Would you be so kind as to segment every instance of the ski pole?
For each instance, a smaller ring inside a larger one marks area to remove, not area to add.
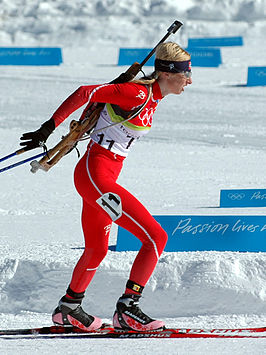
[[[26,163],[32,160],[37,159],[47,154],[46,152],[42,152],[42,153],[33,156],[26,159],[10,165],[5,167],[1,169],[0,168],[0,173],[1,173],[7,170],[11,169],[15,167]],[[17,155],[15,151],[14,153],[10,154],[9,155],[5,157],[0,160],[1,161],[5,160],[13,156]]]
[[[0,157],[0,162],[4,161],[14,156],[21,154],[25,152],[25,151],[24,147],[23,149],[18,150],[1,158]]]

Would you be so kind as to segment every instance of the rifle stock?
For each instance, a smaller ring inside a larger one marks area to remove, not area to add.
[[[98,107],[93,111],[88,119],[81,121],[72,120],[70,124],[70,130],[68,134],[62,138],[60,142],[47,152],[47,153],[38,163],[36,160],[31,162],[31,172],[36,173],[40,169],[47,171],[53,166],[65,155],[73,148],[78,140],[87,132],[92,130],[96,123],[100,114],[102,107]]]

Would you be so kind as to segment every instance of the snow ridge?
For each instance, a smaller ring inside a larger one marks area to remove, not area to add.
[[[251,253],[247,255],[243,253],[227,253],[223,255],[217,252],[168,253],[164,252],[154,273],[145,290],[142,302],[144,307],[157,317],[171,317],[228,314],[263,314],[265,310],[266,295],[265,290],[266,277],[265,270],[266,255],[262,253]],[[0,312],[5,313],[35,312],[46,313],[51,313],[56,305],[55,302],[62,296],[69,281],[76,258],[67,262],[47,262],[26,257],[13,259],[8,258],[1,261],[0,280],[1,295]],[[84,301],[84,306],[92,312],[102,317],[111,317],[116,300],[124,290],[124,286],[130,271],[130,266],[134,259],[135,252],[110,252],[98,270],[92,284],[87,291],[87,296]],[[108,290],[108,299],[103,291],[103,284]],[[40,254],[41,250],[35,253]]]

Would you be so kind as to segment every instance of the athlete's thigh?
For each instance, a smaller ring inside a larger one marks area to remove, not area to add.
[[[104,249],[108,248],[108,240],[112,224],[112,221],[108,214],[100,208],[95,208],[90,204],[89,204],[83,199],[82,215],[81,219],[82,225],[85,241],[85,246],[87,247],[99,249]]]

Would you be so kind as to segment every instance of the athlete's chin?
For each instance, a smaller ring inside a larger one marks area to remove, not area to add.
[[[180,95],[184,90],[184,88],[182,88],[177,90],[173,92],[171,92],[177,95]]]

